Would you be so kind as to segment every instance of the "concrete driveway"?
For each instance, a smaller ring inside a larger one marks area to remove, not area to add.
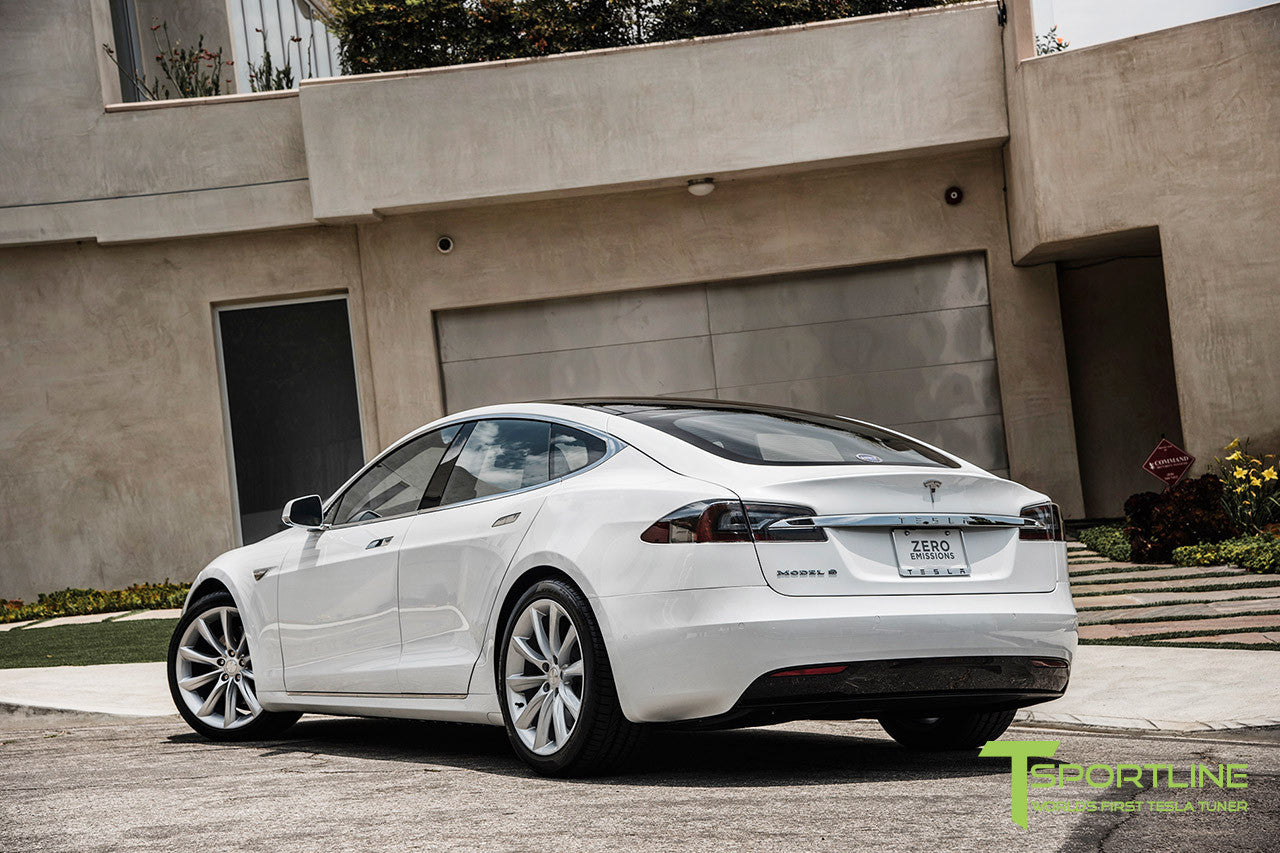
[[[1073,763],[1248,763],[1248,790],[1177,799],[1245,799],[1248,812],[1031,814],[1029,829],[1018,829],[1010,820],[1008,760],[962,755],[927,756],[901,750],[872,723],[810,723],[715,734],[663,733],[655,736],[643,765],[625,777],[559,782],[533,776],[512,757],[501,729],[447,724],[307,717],[282,741],[224,746],[201,740],[175,718],[129,720],[28,715],[0,722],[0,850],[171,851],[176,849],[290,851],[374,850],[781,851],[894,849],[898,851],[1089,850],[1265,850],[1280,830],[1280,732],[1271,729],[1211,733],[1195,736],[1072,733],[1026,727],[1013,729],[1005,738],[1062,740],[1057,758]],[[1126,789],[1103,799],[1164,800],[1168,792]],[[1102,793],[1077,784],[1059,797],[1090,801]]]

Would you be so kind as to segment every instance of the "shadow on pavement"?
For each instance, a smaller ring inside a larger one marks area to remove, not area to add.
[[[683,786],[788,787],[874,780],[879,781],[957,778],[1009,774],[1008,758],[979,758],[974,752],[924,753],[910,751],[885,738],[762,728],[711,732],[653,731],[639,758],[624,774],[563,781],[587,784],[662,786],[677,783]],[[220,748],[256,750],[262,757],[298,753],[376,761],[399,761],[464,769],[502,776],[537,777],[514,756],[503,728],[451,723],[378,719],[306,717],[279,740],[220,744]],[[210,743],[193,732],[170,736],[171,743]]]

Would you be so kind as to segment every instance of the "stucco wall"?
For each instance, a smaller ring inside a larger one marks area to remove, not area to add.
[[[138,580],[185,579],[233,542],[229,476],[214,336],[212,303],[349,289],[359,388],[364,396],[365,431],[370,450],[376,443],[376,413],[372,398],[354,231],[327,228],[289,232],[286,240],[270,234],[112,247],[85,244],[0,250],[0,412],[0,595],[26,597],[70,585],[115,588]]]
[[[105,242],[296,226],[311,223],[301,120],[296,93],[166,102],[105,108],[104,82],[112,82],[115,67],[104,64],[101,42],[111,40],[110,21],[94,3],[83,0],[48,0],[40,3],[0,0],[0,64],[7,84],[0,88],[0,237],[0,246],[96,238]]]
[[[1273,333],[1280,324],[1280,143],[1280,4],[1111,43],[1023,62],[1010,72],[1010,194],[1014,255],[1023,262],[1088,255],[1092,238],[1135,229],[1159,227],[1183,434],[1189,451],[1205,462],[1232,436],[1252,436],[1255,449],[1280,450],[1280,336]]]
[[[20,597],[70,584],[114,586],[142,579],[187,576],[232,542],[231,500],[211,308],[215,303],[348,289],[368,452],[442,413],[433,314],[439,309],[970,252],[986,254],[1011,475],[1053,495],[1074,515],[1081,507],[1053,267],[1015,268],[1008,258],[999,152],[981,151],[955,156],[723,183],[706,199],[675,188],[395,217],[381,223],[119,246],[65,245],[0,249],[0,300],[14,309],[0,317],[0,531],[0,591]],[[946,206],[942,190],[955,183],[967,191],[963,205]],[[441,256],[433,244],[443,232],[456,238],[454,252]]]
[[[301,99],[315,216],[322,221],[338,221],[487,199],[514,199],[650,185],[763,170],[794,169],[948,149],[998,146],[1007,135],[999,35],[993,3],[903,13],[762,32],[528,60],[302,82]]]
[[[1012,476],[1055,497],[1072,516],[1082,509],[1053,265],[1016,269],[1009,260],[999,151],[995,150],[760,179],[723,182],[712,195],[701,199],[675,188],[400,216],[358,227],[382,440],[384,444],[443,412],[432,311],[451,308],[781,273],[977,251],[987,255],[997,363]],[[965,189],[965,202],[952,208],[943,202],[943,190],[954,183]],[[436,252],[435,241],[441,233],[454,237],[457,247],[447,256]]]

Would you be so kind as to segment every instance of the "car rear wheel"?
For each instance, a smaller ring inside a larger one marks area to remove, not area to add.
[[[886,717],[879,720],[882,727],[896,741],[907,748],[927,751],[972,750],[1000,737],[1012,722],[1016,712],[1012,710],[952,714],[936,717]]]
[[[170,691],[178,711],[196,732],[215,740],[244,740],[265,738],[278,734],[296,721],[301,714],[272,712],[263,709],[257,698],[252,653],[235,601],[229,593],[221,592],[204,596],[192,604],[180,620],[170,643],[167,668]]]
[[[510,742],[520,758],[541,774],[555,776],[600,774],[621,766],[634,754],[643,729],[627,720],[620,709],[611,669],[599,628],[586,601],[576,588],[560,580],[543,580],[523,593],[512,608],[501,637],[497,689]]]

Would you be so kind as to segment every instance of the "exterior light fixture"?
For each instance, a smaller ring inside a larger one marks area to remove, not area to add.
[[[688,180],[688,190],[690,194],[699,197],[704,197],[711,194],[715,188],[714,178],[709,177],[705,178]]]

